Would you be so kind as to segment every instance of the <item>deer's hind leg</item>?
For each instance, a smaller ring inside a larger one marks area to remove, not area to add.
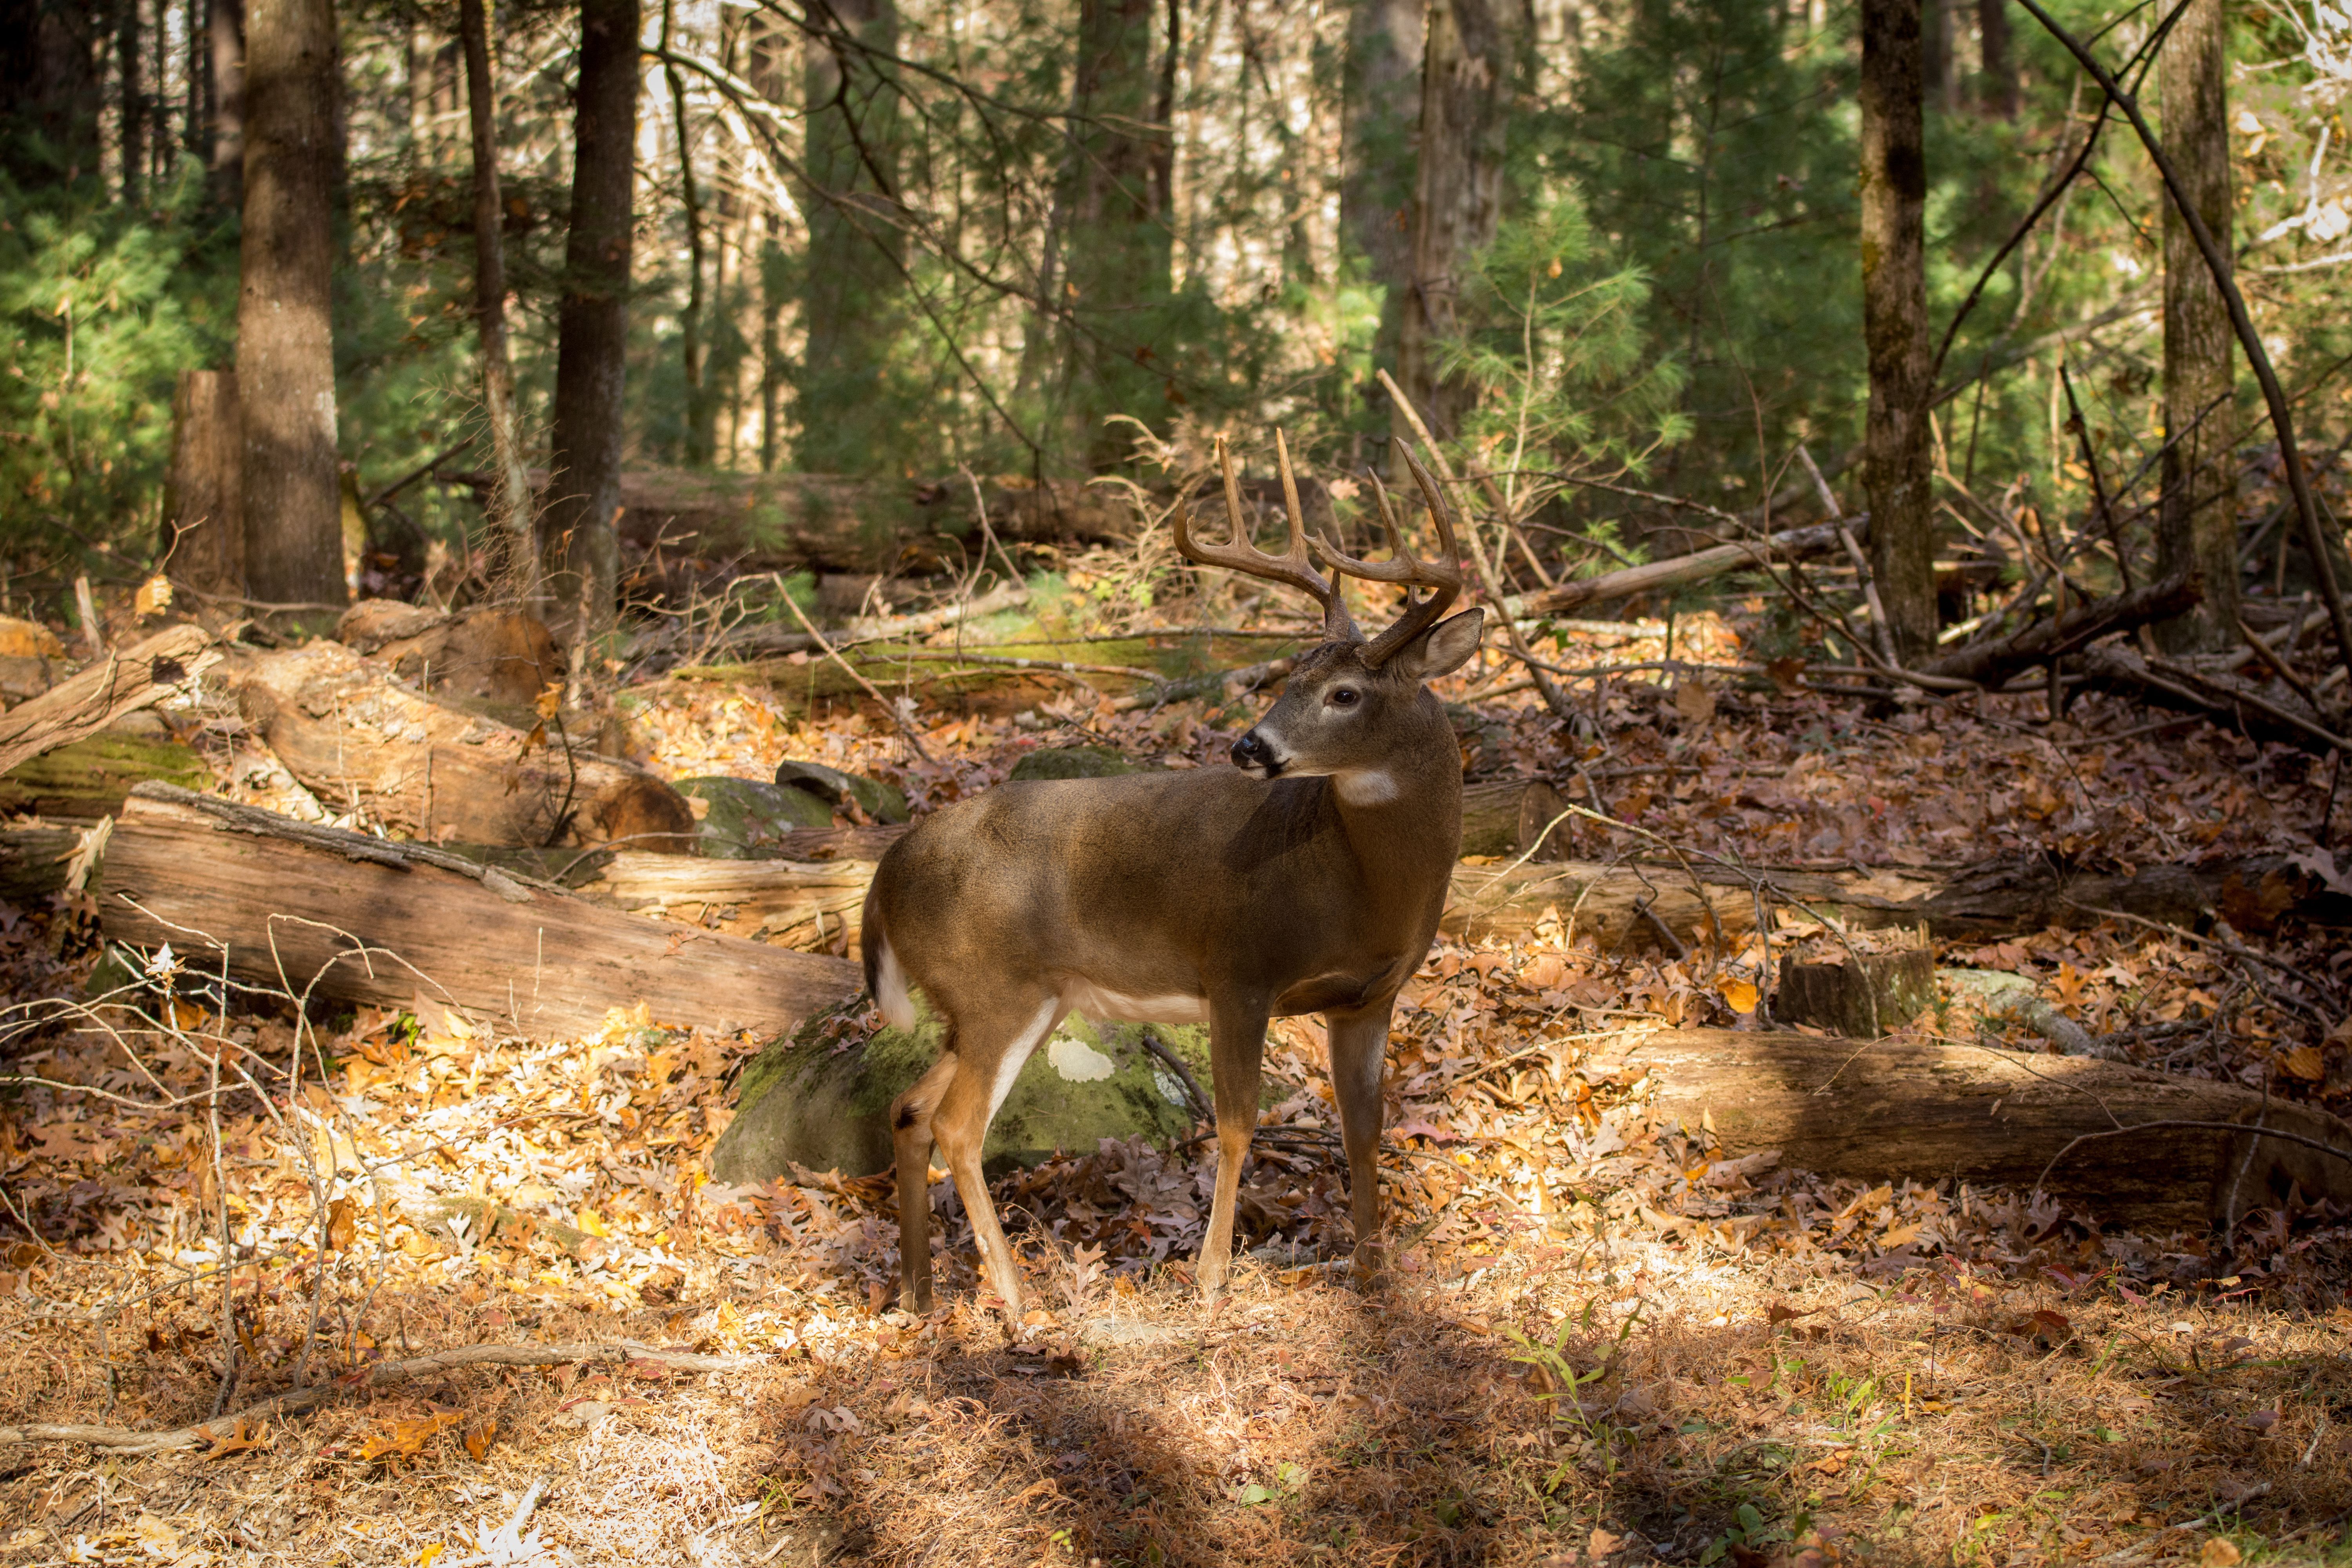
[[[893,1102],[889,1113],[894,1145],[900,1243],[901,1309],[912,1313],[928,1314],[932,1309],[933,1276],[929,1245],[929,1196],[928,1169],[934,1141],[933,1115],[958,1068],[959,1058],[950,1048],[919,1080]]]
[[[929,1083],[948,1068],[929,1116],[929,1132],[935,1139],[973,1227],[984,1275],[1004,1303],[1009,1321],[1018,1327],[1023,1298],[1019,1273],[995,1215],[982,1170],[982,1155],[988,1127],[1028,1058],[1061,1021],[1068,1008],[1058,994],[1019,994],[963,1008],[953,1016],[952,1057],[945,1056],[922,1082]],[[900,1174],[902,1195],[907,1178]]]

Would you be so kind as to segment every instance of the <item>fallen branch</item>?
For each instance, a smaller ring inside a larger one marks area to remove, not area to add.
[[[184,689],[223,657],[209,634],[197,626],[171,626],[129,649],[110,654],[52,689],[0,714],[0,773],[7,773],[32,757],[98,733],[131,712],[147,707],[174,691]]]
[[[1218,695],[1224,702],[1233,702],[1292,672],[1297,658],[1286,657],[1227,671],[1206,674],[1168,681],[1118,699],[1110,705],[1116,713],[1153,709],[1171,701]]]
[[[1823,524],[1780,531],[1752,542],[1739,542],[1559,584],[1534,594],[1506,597],[1500,611],[1517,620],[1564,614],[1588,605],[1632,597],[1635,595],[1685,587],[1735,570],[1776,560],[1795,560],[1844,549],[1837,524]],[[1860,542],[1867,540],[1868,514],[1847,518],[1846,526]]]
[[[2251,684],[2223,671],[2203,669],[2171,658],[2146,656],[2117,645],[2084,649],[2078,668],[2085,683],[2153,705],[2207,715],[2227,729],[2240,730],[2257,741],[2278,741],[2315,753],[2352,751],[2352,742],[2332,731],[2329,716],[2302,708],[2301,701],[2266,696]]]
[[[1846,1038],[1708,1029],[1626,1035],[1595,1051],[1594,1063],[1657,1079],[1653,1110],[1695,1129],[1710,1120],[1727,1155],[1778,1148],[1786,1165],[1870,1181],[1906,1177],[2045,1190],[2099,1220],[2158,1229],[2233,1223],[2251,1208],[2281,1200],[2294,1185],[2309,1195],[2352,1203],[2352,1128],[2319,1108],[2272,1099],[2236,1084],[2181,1078],[2093,1058],[2016,1053],[1962,1042],[1896,1037],[1866,1045]],[[2161,1135],[2143,1142],[2126,1135],[2143,1131]]]
[[[2180,614],[2202,599],[2202,580],[2186,572],[2159,583],[2099,598],[2046,618],[2035,620],[2010,635],[1971,643],[1932,658],[1920,667],[1920,673],[1974,681],[1988,687],[1999,687],[2020,672],[2078,652],[2105,636]]]
[[[162,1431],[89,1425],[43,1424],[0,1427],[0,1447],[47,1442],[81,1444],[121,1453],[149,1454],[218,1443],[242,1425],[308,1412],[346,1391],[370,1393],[475,1365],[536,1367],[597,1363],[698,1374],[742,1370],[759,1363],[753,1359],[663,1349],[626,1341],[609,1343],[572,1342],[541,1345],[476,1345],[375,1364],[337,1381],[282,1394],[203,1424]]]

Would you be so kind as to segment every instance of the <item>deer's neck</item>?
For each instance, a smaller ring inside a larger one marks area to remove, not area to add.
[[[1458,752],[1440,712],[1429,727],[1434,733],[1416,736],[1414,744],[1400,747],[1383,765],[1329,775],[1326,781],[1331,805],[1370,889],[1385,901],[1417,904],[1444,887],[1459,848],[1462,789]]]

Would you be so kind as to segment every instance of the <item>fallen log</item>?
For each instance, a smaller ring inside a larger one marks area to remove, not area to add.
[[[1949,1042],[1891,1039],[1870,1044],[1807,1035],[1703,1029],[1626,1034],[1595,1050],[1593,1065],[1656,1079],[1655,1110],[1694,1131],[1710,1118],[1727,1156],[1779,1149],[1784,1163],[1832,1176],[1957,1182],[2031,1191],[2038,1186],[2095,1221],[2158,1230],[2226,1225],[2298,1189],[2305,1196],[2352,1205],[2352,1128],[2326,1111],[2226,1083],[2184,1079],[2096,1058],[2015,1053]]]
[[[0,899],[21,903],[63,889],[67,884],[72,860],[85,841],[82,830],[58,825],[40,824],[0,831]]]
[[[635,764],[565,744],[544,728],[527,733],[485,715],[433,699],[396,679],[387,667],[333,641],[319,641],[241,660],[229,674],[241,715],[299,782],[340,810],[357,805],[388,829],[421,840],[456,839],[473,844],[518,847],[590,846],[624,840],[638,847],[687,853],[696,828],[691,810],[675,790]]]
[[[171,626],[126,650],[109,654],[69,679],[0,714],[0,775],[45,752],[95,735],[129,713],[149,706],[174,692],[189,689],[199,676],[223,658],[209,634],[197,626]]]
[[[645,1001],[660,1022],[782,1034],[810,1014],[855,995],[861,983],[854,964],[791,952],[728,934],[644,921],[422,844],[401,844],[306,824],[163,784],[136,786],[111,833],[98,901],[106,937],[145,948],[170,942],[195,978],[220,968],[250,982],[346,1002],[406,1006],[421,994],[540,1039],[576,1038],[602,1028],[608,1010]]]
[[[1551,784],[1540,779],[1511,779],[1469,784],[1463,792],[1461,855],[1465,856],[1511,857],[1529,853],[1534,860],[1556,860],[1564,853],[1565,838],[1558,823],[1567,805]]]
[[[1685,587],[1734,570],[1774,561],[1794,560],[1843,549],[1838,524],[1828,523],[1776,532],[1759,540],[1738,542],[1581,579],[1572,580],[1536,593],[1505,598],[1502,611],[1516,620],[1559,615],[1590,605],[1632,597],[1639,594]],[[1858,542],[1867,537],[1867,514],[1844,521]]]
[[[2202,714],[2225,728],[2241,731],[2255,740],[2280,742],[2319,755],[2352,750],[2352,740],[2344,736],[2345,716],[2317,710],[2299,693],[2281,685],[2264,687],[2239,677],[2227,668],[2205,668],[2177,658],[2144,655],[2123,646],[2110,645],[2084,649],[2076,667],[2084,684],[2172,710]]]
[[[770,938],[794,948],[856,953],[865,893],[876,868],[872,860],[794,861],[713,859],[618,851],[582,890],[625,910],[700,925],[715,921],[719,929],[741,937]]]
[[[2158,584],[2099,598],[2068,612],[2033,621],[2011,634],[1969,644],[1925,662],[1918,672],[1944,678],[1969,679],[1991,688],[2005,684],[2012,676],[2078,652],[2104,637],[2175,616],[2196,605],[2202,598],[2202,581],[2193,574],[2179,574]]]
[[[361,654],[378,658],[403,679],[431,694],[523,709],[564,671],[548,627],[536,617],[515,610],[483,605],[450,614],[396,601],[365,600],[352,606],[338,622],[335,639]]]
[[[134,784],[152,779],[193,788],[205,785],[213,776],[207,764],[192,748],[176,742],[109,731],[68,743],[26,761],[0,778],[0,814],[25,814],[47,817],[89,819],[113,815]]]

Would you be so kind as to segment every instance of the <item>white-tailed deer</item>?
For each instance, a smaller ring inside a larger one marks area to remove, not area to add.
[[[1385,1047],[1394,996],[1431,946],[1459,847],[1462,783],[1457,741],[1427,680],[1457,668],[1479,646],[1482,611],[1439,620],[1461,591],[1452,519],[1439,488],[1406,450],[1442,541],[1441,559],[1423,563],[1407,551],[1385,491],[1374,486],[1393,559],[1377,563],[1353,559],[1318,537],[1328,580],[1312,566],[1288,452],[1276,432],[1289,542],[1279,557],[1251,543],[1229,456],[1218,447],[1233,538],[1223,546],[1200,542],[1180,510],[1174,539],[1185,557],[1297,587],[1324,607],[1324,640],[1299,658],[1277,702],[1231,750],[1236,767],[1008,784],[937,812],[892,846],[879,864],[864,908],[862,953],[867,987],[893,1024],[912,1026],[916,988],[946,1024],[941,1058],[893,1107],[904,1307],[930,1310],[928,1163],[935,1139],[971,1220],[988,1280],[1018,1321],[1021,1282],[981,1173],[985,1131],[1026,1059],[1072,1010],[1094,1020],[1210,1024],[1219,1168],[1197,1279],[1213,1299],[1228,1277],[1237,1187],[1258,1114],[1261,1057],[1268,1018],[1320,1011],[1327,1021],[1360,1274],[1380,1269],[1378,1172]],[[1341,576],[1405,586],[1405,605],[1394,625],[1368,641],[1348,616]]]

